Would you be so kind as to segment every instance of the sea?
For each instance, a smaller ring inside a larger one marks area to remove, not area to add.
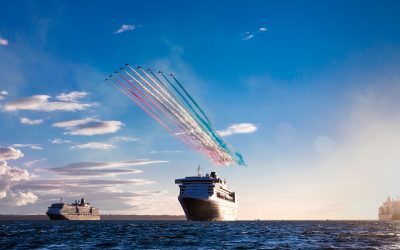
[[[400,223],[369,221],[251,221],[215,222],[161,221],[35,221],[0,221],[0,249],[400,249]]]

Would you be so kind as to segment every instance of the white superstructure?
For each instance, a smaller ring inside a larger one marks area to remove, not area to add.
[[[396,199],[398,200],[393,199],[390,197],[388,197],[386,201],[379,207],[379,212],[378,217],[380,221],[391,221],[400,220],[400,198]]]
[[[235,192],[231,191],[228,187],[225,180],[220,179],[215,172],[212,172],[203,176],[200,172],[200,167],[197,176],[186,177],[182,179],[176,179],[174,183],[179,184],[180,192],[178,199],[183,209],[188,220],[213,221],[227,221],[236,220],[237,214],[237,198]]]
[[[53,203],[48,209],[46,213],[51,220],[100,220],[100,214],[99,209],[91,206],[90,203],[85,202],[83,197],[80,202],[76,201],[71,204],[66,204],[61,201],[60,203]]]

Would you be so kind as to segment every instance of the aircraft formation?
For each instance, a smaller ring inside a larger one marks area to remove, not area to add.
[[[195,150],[202,152],[212,160],[216,165],[223,166],[234,164],[245,165],[242,155],[234,150],[225,142],[214,128],[210,120],[194,99],[172,73],[168,75],[160,71],[156,73],[149,69],[146,70],[139,66],[135,68],[126,63],[125,67],[121,67],[119,71],[116,71],[105,80],[109,82],[118,90],[129,98],[146,113],[167,130],[174,137]]]

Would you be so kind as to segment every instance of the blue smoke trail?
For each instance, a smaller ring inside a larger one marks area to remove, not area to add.
[[[205,131],[207,131],[218,144],[222,149],[234,158],[238,165],[247,165],[244,161],[243,156],[238,152],[233,152],[227,144],[215,133],[211,123],[204,112],[190,95],[184,88],[176,79],[174,76],[173,78],[184,92],[186,95],[198,109],[204,116],[207,121],[204,120],[196,111],[185,97],[174,85],[162,72],[160,72],[161,74],[164,78],[180,96],[190,108],[197,119],[196,120],[201,122],[203,124],[198,124],[200,125],[204,128],[205,125]]]

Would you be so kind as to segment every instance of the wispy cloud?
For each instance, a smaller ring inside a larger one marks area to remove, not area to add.
[[[166,163],[167,161],[156,160],[144,159],[136,159],[138,160],[122,161],[102,162],[80,162],[72,163],[62,167],[63,168],[71,168],[69,169],[76,168],[74,169],[83,168],[105,168],[120,167],[141,166],[151,164],[162,163]]]
[[[4,38],[0,36],[0,45],[3,46],[7,46],[9,44],[8,40],[7,40]]]
[[[1,100],[5,99],[8,94],[8,92],[3,90],[4,91],[0,91],[0,100]]]
[[[89,136],[103,134],[114,133],[118,131],[123,125],[123,123],[119,121],[113,121],[115,120],[107,121],[102,121],[98,119],[94,118],[84,118],[86,119],[71,120],[60,122],[54,123],[53,126],[56,127],[63,128],[68,131],[63,134],[74,135],[82,135]]]
[[[45,171],[51,171],[58,174],[70,176],[79,176],[94,177],[103,176],[101,177],[110,176],[114,176],[124,174],[135,174],[142,173],[142,170],[131,169],[127,169],[123,167],[137,166],[141,166],[151,164],[162,163],[166,161],[160,161],[144,159],[139,160],[128,161],[112,162],[79,162],[70,164],[60,167],[50,168]]]
[[[135,25],[125,24],[123,24],[119,29],[114,32],[114,34],[117,34],[125,32],[134,30],[136,27]]]
[[[22,117],[21,116],[20,121],[22,124],[31,125],[37,125],[42,123],[43,121],[43,119],[37,119],[35,120],[24,117]]]
[[[49,141],[53,144],[64,144],[71,143],[73,142],[69,140],[65,140],[57,138]]]
[[[139,141],[139,139],[137,138],[125,136],[117,136],[115,137],[114,137],[110,140],[113,142],[130,142]]]
[[[217,131],[220,136],[229,136],[235,134],[243,134],[254,133],[257,129],[256,125],[249,123],[241,123],[237,124],[234,124],[230,125],[227,129],[223,130]]]
[[[252,39],[255,35],[251,33],[248,31],[246,32],[245,32],[241,34],[242,40],[246,40],[244,41]]]
[[[81,99],[85,98],[89,93],[80,91],[74,91],[67,93],[63,93],[59,95],[56,96],[56,100],[57,99],[61,101],[70,102],[76,102]]]
[[[39,144],[13,144],[12,147],[21,148],[29,148],[35,150],[43,150],[43,147]]]
[[[32,167],[34,165],[39,162],[42,162],[48,159],[46,158],[41,158],[43,159],[39,159],[25,162],[24,165],[24,166],[28,167]]]
[[[87,142],[89,143],[80,144],[69,147],[72,149],[109,149],[116,148],[113,145],[105,143],[95,142]]]
[[[81,103],[77,101],[50,101],[51,96],[45,95],[34,95],[34,96],[23,98],[10,102],[9,102],[4,105],[4,109],[7,111],[30,110],[35,111],[43,111],[47,112],[52,111],[73,111],[84,110],[97,104],[95,103]]]
[[[242,39],[242,40],[246,41],[252,39],[257,35],[266,31],[267,31],[267,28],[263,27],[260,27],[257,31],[253,32],[249,31],[244,32],[240,35]]]

